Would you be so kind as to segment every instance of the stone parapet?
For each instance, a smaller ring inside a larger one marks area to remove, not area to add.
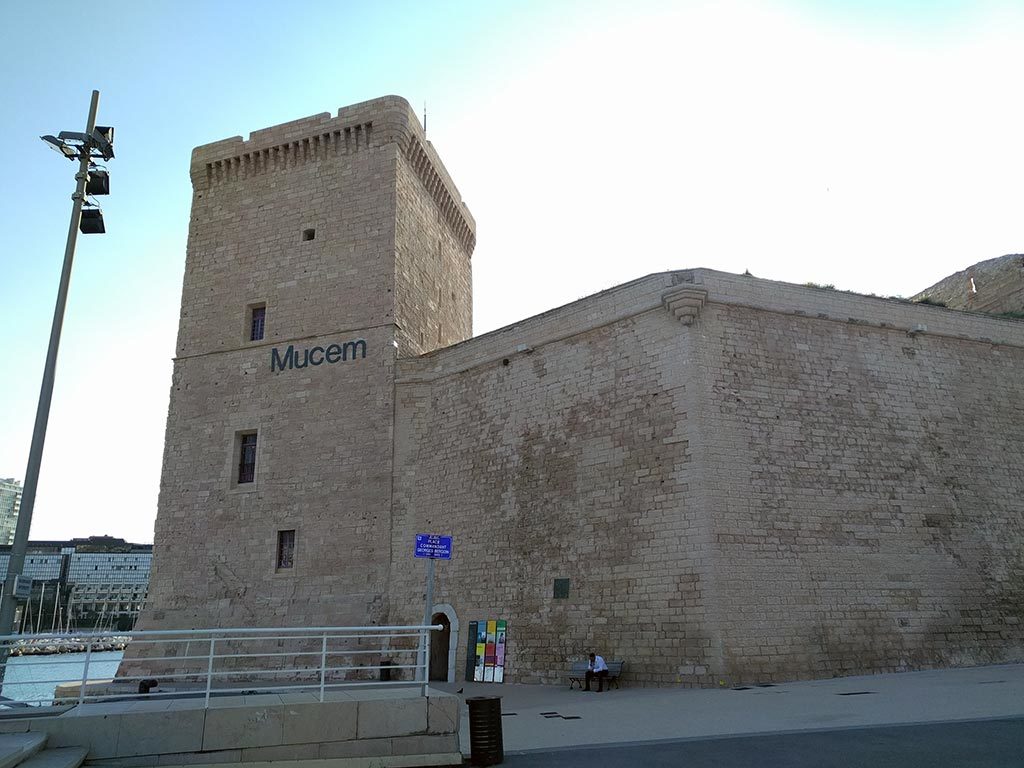
[[[729,305],[832,322],[874,327],[911,335],[924,334],[998,345],[1024,347],[1024,321],[995,317],[981,313],[959,311],[901,299],[874,297],[855,293],[775,281],[705,269],[694,269],[652,274],[421,357],[400,359],[398,369],[399,383],[428,380],[515,355],[662,307],[687,326],[699,327],[699,312],[706,304]]]
[[[780,282],[704,269],[694,270],[698,280],[709,293],[709,302],[801,316],[854,325],[864,325],[912,333],[922,333],[990,344],[1024,347],[1024,322],[918,303],[903,299],[876,297],[832,289]]]

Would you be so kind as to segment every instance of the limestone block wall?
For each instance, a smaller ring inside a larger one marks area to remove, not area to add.
[[[247,342],[247,307],[254,302],[267,304],[267,341],[301,338],[328,331],[376,326],[394,321],[394,224],[396,200],[396,165],[400,144],[408,139],[408,106],[403,100],[391,97],[342,109],[336,117],[325,114],[254,132],[248,141],[237,138],[198,147],[193,153],[191,174],[194,188],[177,352],[179,356],[240,348]],[[314,230],[313,239],[303,240],[306,230]]]
[[[560,681],[567,663],[593,649],[627,661],[631,683],[708,685],[1022,658],[1024,474],[1018,460],[1024,433],[1024,322],[698,269],[648,276],[472,340],[471,266],[476,224],[407,103],[386,97],[197,148],[190,167],[194,194],[148,606],[139,628],[419,623],[424,562],[412,560],[412,536],[423,531],[454,535],[456,557],[438,567],[437,603],[451,604],[461,621],[456,673],[463,675],[468,621],[501,617],[509,622],[508,672],[512,681]],[[274,370],[273,360],[358,341],[365,355]],[[238,436],[258,430],[256,481],[237,484]],[[296,530],[294,567],[275,567],[279,530]],[[266,306],[266,338],[249,341],[250,309]],[[554,580],[569,580],[568,597],[554,597]]]
[[[192,160],[193,203],[155,540],[156,548],[148,603],[139,628],[362,625],[385,616],[390,553],[394,396],[394,366],[399,346],[421,351],[464,338],[471,330],[470,262],[475,224],[406,102],[398,97],[387,97],[318,115],[196,148]],[[257,432],[256,482],[237,483],[241,432]],[[277,533],[295,530],[294,565],[277,567]],[[264,339],[249,340],[252,306],[266,306]]]
[[[1024,439],[1024,350],[1021,346],[933,335],[712,303],[695,324],[709,387],[705,406],[716,427],[706,444],[710,472],[706,477],[713,516],[723,674],[734,680],[780,680],[1024,659],[1024,632],[1019,624],[1024,608],[1024,470],[1017,458]]]
[[[175,414],[168,427],[156,535],[157,547],[149,601],[140,628],[358,625],[382,615],[389,555],[391,468],[392,369],[395,353],[390,329],[363,331],[367,355],[335,364],[272,372],[268,347],[176,360],[172,401]],[[237,432],[258,429],[258,451],[255,483],[237,485]],[[296,530],[294,568],[276,570],[276,531]],[[309,347],[348,340],[348,336],[329,335],[308,340]]]
[[[509,680],[558,682],[566,662],[591,647],[628,660],[629,683],[717,685],[1024,659],[1020,619],[1024,602],[1024,473],[1016,460],[1024,433],[1024,323],[920,305],[701,270],[650,276],[447,349],[399,363],[396,384],[396,459],[391,620],[414,621],[421,617],[423,563],[411,561],[411,538],[417,531],[453,534],[456,557],[438,566],[436,602],[452,605],[460,620],[456,676],[463,677],[467,622],[498,617],[509,620]],[[553,598],[553,579],[571,578],[570,598]]]
[[[433,151],[423,136],[415,135],[397,158],[397,217],[394,223],[395,239],[395,298],[396,335],[401,356],[417,355],[465,340],[472,335],[472,295],[471,258],[475,244],[474,223],[451,181],[444,181],[431,160]]]
[[[707,682],[711,638],[704,613],[708,589],[708,520],[697,498],[692,440],[696,438],[692,351],[684,328],[660,306],[574,335],[565,311],[518,329],[521,343],[509,344],[510,328],[413,362],[402,370],[396,392],[395,527],[391,589],[392,621],[419,621],[422,615],[424,561],[412,560],[412,537],[417,531],[453,534],[455,558],[438,564],[435,602],[452,604],[462,627],[456,658],[456,679],[463,679],[468,621],[498,617],[509,621],[508,680],[523,682],[562,682],[567,661],[595,648],[610,659],[627,658],[635,683]],[[578,310],[577,319],[635,301],[629,286]],[[554,598],[553,582],[561,577],[570,580],[568,599]],[[475,354],[479,365],[460,365]],[[569,336],[544,342],[551,334]]]

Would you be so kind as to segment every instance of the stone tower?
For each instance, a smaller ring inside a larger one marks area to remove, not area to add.
[[[422,354],[471,336],[471,257],[475,242],[475,223],[405,99],[390,96],[258,131],[196,148],[192,157],[193,201],[159,503],[150,598],[140,629],[293,625],[354,625],[384,618],[390,555],[395,359]]]

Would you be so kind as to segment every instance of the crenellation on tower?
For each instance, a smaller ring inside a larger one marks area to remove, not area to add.
[[[471,255],[475,244],[475,221],[431,143],[427,139],[415,114],[406,100],[396,96],[388,96],[339,109],[336,117],[326,112],[252,132],[247,140],[237,136],[199,146],[192,152],[191,175],[195,189],[203,188],[219,183],[243,180],[252,176],[292,168],[298,165],[388,144],[396,143],[409,161],[446,220]]]
[[[414,136],[405,147],[405,155],[422,183],[434,200],[435,204],[444,217],[462,246],[471,256],[475,246],[475,223],[466,207],[457,197],[453,197],[451,189],[453,185],[446,181],[442,166],[431,157],[434,153],[432,148]]]

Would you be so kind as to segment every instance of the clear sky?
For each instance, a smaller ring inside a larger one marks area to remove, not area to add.
[[[0,320],[5,364],[0,377],[0,475],[23,479],[67,227],[74,168],[39,142],[39,134],[84,128],[91,89],[101,90],[100,123],[117,127],[111,196],[102,199],[108,234],[80,237],[32,534],[33,539],[105,534],[152,541],[190,202],[189,159],[191,147],[389,93],[427,107],[429,135],[478,221],[478,244],[474,257],[475,333],[484,332],[650,272],[699,266],[885,295],[909,295],[978,260],[1024,250],[1024,154],[1019,42],[1024,38],[1024,3],[940,0],[705,2],[469,2],[113,2],[92,5],[66,2],[7,4],[0,60],[4,74],[5,224],[0,238]]]

